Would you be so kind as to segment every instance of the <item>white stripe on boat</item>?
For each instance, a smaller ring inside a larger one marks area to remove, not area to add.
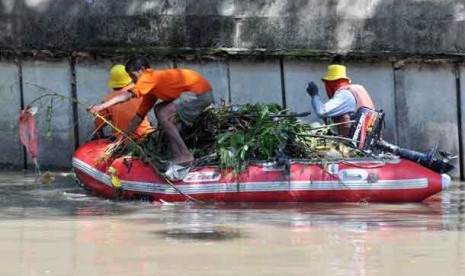
[[[416,178],[418,179],[398,180],[379,180],[373,184],[365,180],[349,181],[342,182],[337,180],[329,181],[282,181],[260,182],[227,182],[192,184],[184,184],[175,186],[181,191],[186,194],[223,193],[248,192],[272,192],[305,191],[349,190],[382,190],[421,189],[429,187],[427,178]],[[139,192],[169,194],[178,194],[173,187],[166,183],[155,183],[135,181],[131,181],[120,179],[124,190]],[[94,168],[88,164],[74,157],[73,160],[73,166],[78,170],[101,182],[110,187],[112,187],[110,176]]]

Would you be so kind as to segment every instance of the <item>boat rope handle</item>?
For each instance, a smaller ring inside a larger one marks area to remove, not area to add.
[[[357,165],[351,162],[343,160],[343,161],[340,162],[350,166],[358,168],[367,169],[371,169],[380,168],[386,165],[386,164],[385,160],[381,160],[381,164],[377,165],[370,166],[366,165],[368,166]]]

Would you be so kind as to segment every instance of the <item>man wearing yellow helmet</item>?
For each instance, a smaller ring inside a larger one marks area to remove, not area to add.
[[[133,118],[140,106],[142,99],[138,98],[133,98],[133,99],[109,107],[99,112],[98,114],[108,120],[117,128],[122,131],[124,131],[128,129]],[[120,64],[113,66],[110,72],[110,78],[108,82],[109,87],[113,88],[113,91],[104,100],[104,102],[119,95],[128,89],[128,87],[132,87],[131,78],[125,70],[125,66]],[[153,132],[154,130],[146,116],[144,117],[141,123],[134,132],[135,137],[143,137]],[[94,138],[103,137],[103,129],[106,125],[105,121],[99,117],[95,117],[95,124],[96,134]],[[119,138],[121,134],[113,128],[112,132],[115,137]]]
[[[213,102],[213,96],[212,87],[208,81],[196,71],[182,68],[159,70],[155,70],[150,67],[150,63],[149,58],[142,56],[129,59],[126,63],[125,68],[135,82],[134,86],[128,89],[122,89],[126,92],[99,105],[93,105],[88,107],[89,112],[94,113],[98,112],[115,104],[127,101],[134,98],[142,98],[142,103],[132,120],[127,132],[132,133],[136,126],[139,125],[141,119],[153,108],[159,125],[165,132],[171,151],[171,162],[180,165],[191,165],[194,160],[194,156],[187,147],[179,131],[177,123],[178,119],[187,126],[191,126],[195,119],[199,116],[201,112]]]
[[[346,66],[333,64],[328,66],[327,74],[322,79],[329,100],[325,103],[323,103],[318,91],[318,88],[313,81],[309,83],[306,90],[312,99],[312,106],[317,116],[323,119],[330,118],[332,119],[334,123],[341,123],[338,126],[338,131],[340,135],[347,136],[350,129],[350,124],[348,123],[351,119],[351,115],[355,113],[359,108],[364,106],[374,110],[374,105],[372,100],[368,93],[363,86],[356,84],[351,84],[351,79],[346,76]]]
[[[351,84],[351,80],[347,77],[345,66],[333,64],[328,66],[327,75],[322,78],[329,100],[324,104],[319,95],[317,87],[314,82],[310,82],[307,87],[307,93],[312,97],[312,105],[318,117],[325,119],[330,118],[336,123],[341,123],[338,127],[339,134],[347,137],[351,126],[349,122],[351,119],[351,115],[358,111],[361,107],[366,107],[373,110],[375,109],[373,102],[368,93],[363,86],[355,84]],[[440,157],[436,153],[436,147],[426,153],[423,153],[397,146],[383,140],[382,137],[377,137],[375,147],[380,151],[387,152],[391,152],[399,156],[420,164],[434,171],[441,173],[446,173],[455,167],[448,162],[454,158],[451,154],[443,152]]]

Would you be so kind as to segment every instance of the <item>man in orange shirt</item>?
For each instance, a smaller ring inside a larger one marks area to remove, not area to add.
[[[185,124],[189,126],[202,111],[213,102],[213,95],[211,85],[200,74],[195,71],[187,69],[178,69],[154,70],[150,68],[149,60],[145,57],[136,57],[129,60],[126,64],[125,68],[136,84],[132,87],[125,89],[125,92],[99,105],[89,106],[89,112],[96,113],[117,103],[126,101],[134,97],[138,98],[142,98],[142,102],[127,131],[131,134],[137,125],[138,126],[143,118],[153,106],[158,122],[167,135],[169,140],[173,163],[181,165],[186,165],[191,163],[195,159],[185,144],[176,125],[175,125],[177,117]],[[163,101],[157,104],[157,100]]]
[[[117,128],[122,131],[128,130],[132,119],[136,113],[141,103],[142,99],[137,99],[135,98],[128,101],[117,104],[100,111],[99,115],[112,123]],[[107,101],[125,92],[123,88],[132,86],[130,77],[125,70],[125,66],[120,64],[112,67],[108,84],[114,90],[103,101]],[[147,118],[148,117],[144,117],[140,124],[134,132],[136,137],[143,137],[153,132],[154,130]],[[99,117],[95,117],[95,133],[94,138],[99,138],[104,137],[103,128],[107,125],[103,119]],[[121,137],[121,135],[116,129],[112,129],[113,135],[117,138]]]

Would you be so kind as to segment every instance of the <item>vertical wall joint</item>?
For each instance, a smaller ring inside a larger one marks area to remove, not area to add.
[[[455,73],[456,90],[457,106],[456,105],[457,111],[457,116],[458,124],[457,122],[458,132],[458,140],[459,152],[458,154],[459,158],[460,180],[464,180],[465,176],[464,170],[463,151],[463,127],[462,114],[461,107],[462,109],[461,84],[460,63],[455,63],[454,69]]]
[[[282,104],[285,109],[287,108],[286,92],[285,85],[285,77],[284,66],[284,62],[283,58],[280,58],[280,68],[281,86],[282,100]]]
[[[71,56],[69,60],[70,68],[71,92],[71,96],[73,100],[71,102],[72,106],[73,120],[73,125],[75,148],[76,149],[78,148],[80,144],[79,137],[79,119],[77,101],[77,94],[76,73],[76,67],[75,69],[76,62],[75,58]]]
[[[17,61],[18,69],[19,82],[20,100],[20,106],[21,110],[23,110],[25,105],[24,99],[24,95],[23,76],[23,70],[22,65],[23,67],[22,58],[20,57],[18,57],[18,63]],[[27,156],[26,149],[23,145],[21,148],[22,150],[23,168],[25,170],[27,170],[28,166],[27,165]]]

